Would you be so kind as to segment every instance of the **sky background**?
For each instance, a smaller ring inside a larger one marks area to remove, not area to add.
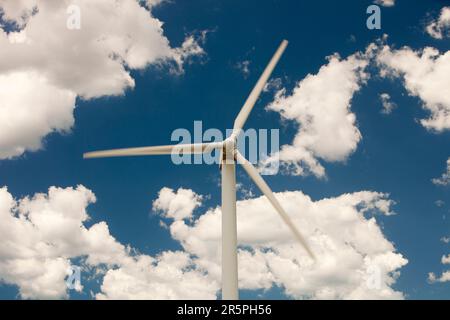
[[[142,253],[154,255],[164,250],[180,250],[181,246],[160,223],[161,218],[152,212],[152,202],[162,187],[192,189],[198,194],[209,195],[202,204],[202,209],[220,205],[219,169],[214,165],[173,165],[167,156],[82,160],[82,154],[87,151],[138,146],[169,144],[172,130],[179,128],[193,130],[194,120],[202,120],[204,128],[226,129],[231,127],[235,117],[263,69],[282,39],[288,39],[290,44],[272,76],[282,78],[284,87],[291,89],[308,74],[316,74],[328,56],[337,53],[344,59],[388,33],[388,44],[396,49],[406,45],[415,50],[430,46],[444,52],[450,49],[450,41],[434,39],[424,32],[425,25],[450,1],[397,1],[394,7],[382,7],[382,30],[368,30],[366,25],[368,1],[214,1],[210,0],[174,1],[153,8],[153,16],[164,22],[163,31],[173,47],[180,46],[187,32],[209,30],[202,46],[207,55],[184,65],[184,74],[171,75],[166,68],[151,66],[143,70],[130,71],[136,85],[122,96],[85,100],[77,98],[74,114],[75,124],[70,132],[65,134],[53,133],[47,136],[42,150],[26,153],[17,158],[0,160],[0,182],[17,199],[40,192],[46,193],[50,186],[70,187],[81,184],[95,192],[97,202],[88,208],[90,217],[87,226],[99,221],[106,221],[111,234],[121,243],[128,244]],[[408,260],[393,288],[404,293],[407,299],[449,299],[450,293],[449,282],[430,284],[427,280],[428,272],[442,273],[445,269],[440,260],[448,251],[448,246],[439,239],[450,234],[450,187],[432,184],[431,179],[441,176],[450,153],[450,131],[436,133],[425,129],[417,121],[428,116],[419,98],[410,96],[399,79],[384,79],[374,73],[366,84],[353,96],[351,108],[362,136],[355,152],[342,162],[321,162],[326,171],[327,179],[319,179],[313,175],[302,176],[278,175],[265,177],[273,191],[300,190],[315,201],[361,190],[371,190],[388,193],[395,204],[392,208],[396,216],[376,216],[384,234]],[[280,144],[290,144],[297,130],[295,123],[281,123],[279,114],[265,109],[273,99],[273,93],[263,93],[246,124],[247,128],[280,129]],[[241,293],[242,298],[287,298],[279,287],[268,290],[248,290]],[[83,279],[83,293],[70,292],[70,298],[90,298],[90,291],[98,291],[99,281]],[[383,114],[379,93],[388,93],[397,106],[390,115]],[[19,291],[14,285],[2,284],[0,288],[0,298],[19,298]],[[259,193],[240,168],[236,171],[238,181],[259,196]],[[235,66],[245,60],[250,61],[248,76]],[[438,200],[446,202],[441,206],[435,205]]]

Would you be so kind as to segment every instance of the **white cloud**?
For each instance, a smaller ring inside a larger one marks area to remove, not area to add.
[[[382,103],[383,108],[382,113],[385,114],[389,114],[396,108],[396,104],[391,101],[391,99],[390,95],[386,93],[383,93],[379,96]]]
[[[357,127],[355,115],[351,111],[351,101],[354,95],[367,80],[368,75],[365,71],[367,65],[374,62],[379,67],[381,76],[403,77],[406,88],[411,95],[418,96],[424,103],[424,108],[431,112],[431,117],[420,121],[426,128],[438,131],[450,129],[450,51],[440,54],[435,48],[426,48],[422,51],[414,51],[407,47],[400,50],[394,50],[384,44],[388,36],[384,36],[380,40],[368,46],[365,54],[357,53],[343,60],[336,55],[329,58],[329,63],[321,68],[317,74],[309,75],[298,83],[291,94],[287,94],[285,88],[278,88],[273,102],[267,108],[281,113],[282,119],[293,120],[300,126],[292,144],[282,146],[280,152],[261,163],[267,167],[273,162],[280,160],[286,171],[292,174],[303,175],[309,171],[320,178],[326,175],[320,160],[331,162],[344,161],[355,151],[362,136]],[[381,92],[380,97],[383,107],[382,113],[389,114],[396,106],[389,94]]]
[[[450,7],[443,7],[441,10],[440,15],[437,19],[430,22],[426,27],[426,32],[431,36],[436,39],[442,39],[450,36]]]
[[[428,273],[428,281],[431,283],[435,283],[439,282],[442,283],[446,282],[450,282],[450,270],[446,270],[439,276],[438,276],[433,272]],[[443,255],[441,258],[441,263],[444,265],[449,265],[450,263],[450,254],[446,254],[448,255]],[[448,244],[450,243],[450,238],[448,237],[443,237],[440,239],[443,243]]]
[[[64,281],[71,257],[86,257],[86,264],[93,265],[115,263],[122,260],[126,257],[126,249],[109,234],[108,226],[103,222],[96,223],[87,229],[83,224],[89,218],[86,212],[86,207],[96,200],[94,194],[83,186],[79,186],[75,189],[69,188],[64,189],[51,187],[47,194],[37,194],[31,198],[24,198],[18,201],[14,200],[6,188],[0,188],[0,279],[6,283],[18,285],[22,298],[58,298],[67,297],[66,285]]]
[[[32,151],[40,149],[42,145],[41,141],[43,137],[54,131],[60,132],[69,131],[74,123],[73,112],[75,105],[76,94],[69,90],[59,88],[49,83],[47,79],[34,72],[21,71],[3,75],[0,75],[0,158],[7,158],[20,155],[27,149]]]
[[[129,70],[146,68],[150,64],[168,64],[173,72],[182,72],[184,62],[204,53],[194,36],[188,36],[179,48],[172,48],[168,40],[163,34],[162,23],[135,0],[120,0],[116,1],[102,0],[95,1],[83,0],[48,1],[36,0],[9,1],[0,0],[0,6],[4,20],[16,21],[17,29],[7,31],[4,26],[0,26],[0,80],[2,84],[9,83],[8,90],[3,89],[0,101],[0,111],[4,123],[0,126],[0,136],[5,138],[0,141],[0,158],[9,158],[20,155],[26,150],[38,150],[41,146],[41,140],[49,133],[69,130],[73,124],[73,112],[76,98],[89,99],[103,96],[122,95],[127,89],[136,86]],[[81,13],[81,28],[77,30],[68,30],[66,23],[68,18],[67,9],[71,5],[78,5]],[[25,88],[23,96],[19,97],[17,90]],[[30,121],[30,111],[39,121]],[[150,8],[161,1],[150,1]]]
[[[395,5],[395,0],[375,0],[375,2],[376,4],[381,5],[387,7],[391,7]]]
[[[38,3],[38,0],[18,0],[14,1],[0,0],[0,11],[3,15],[4,20],[10,21],[14,21],[19,27],[23,27],[32,15]]]
[[[104,277],[101,287],[101,292],[96,295],[96,299],[216,299],[216,293],[219,288],[219,284],[215,281],[211,281],[207,275],[197,269],[192,260],[187,253],[179,251],[175,252],[166,251],[155,258],[145,255],[141,255],[131,262],[123,264],[120,268],[109,270]]]
[[[165,217],[172,218],[176,220],[180,220],[192,217],[192,214],[195,209],[201,205],[202,197],[198,195],[190,189],[179,188],[175,193],[173,189],[165,187],[159,191],[158,197],[153,203],[153,211],[162,211]]]
[[[423,101],[423,107],[432,114],[429,119],[420,119],[421,124],[428,129],[439,132],[450,129],[450,51],[440,54],[438,50],[434,48],[428,47],[420,51],[415,51],[408,47],[397,50],[392,50],[389,46],[385,45],[379,51],[376,58],[378,63],[381,68],[381,76],[403,77],[405,87],[410,95],[418,97]]]
[[[241,61],[237,63],[236,62],[235,68],[239,70],[244,76],[244,78],[247,78],[249,76],[250,72],[250,67],[249,69],[250,63],[250,61],[248,60],[243,60],[245,61]]]
[[[435,203],[435,205],[439,207],[443,207],[445,204],[446,203],[442,200],[436,200]]]
[[[450,271],[446,271],[439,277],[437,277],[434,273],[430,272],[428,275],[428,279],[430,283],[442,282],[440,283],[449,282],[450,280]]]
[[[450,184],[450,157],[447,161],[447,163],[446,172],[443,173],[441,177],[432,179],[432,182],[437,185],[439,185],[446,186]]]
[[[169,1],[170,0],[146,0],[146,2],[149,7],[153,7],[161,4],[161,3]]]
[[[37,194],[32,197],[15,200],[5,187],[0,189],[0,282],[17,285],[22,298],[43,299],[68,298],[68,293],[65,278],[72,259],[78,258],[95,272],[102,274],[104,269],[108,269],[103,276],[102,291],[95,296],[100,299],[138,299],[142,298],[161,299],[178,299],[182,298],[203,299],[215,298],[218,287],[218,283],[211,279],[195,266],[188,253],[165,251],[155,258],[145,254],[133,254],[134,250],[117,242],[109,232],[108,225],[104,222],[98,222],[88,228],[84,225],[90,218],[86,210],[87,206],[95,201],[95,195],[83,186],[79,186],[75,189],[50,187],[48,194]]]
[[[355,151],[361,138],[361,134],[356,125],[356,118],[350,109],[353,96],[360,88],[361,84],[367,80],[368,76],[364,71],[368,61],[364,54],[357,53],[345,59],[341,59],[338,54],[328,57],[328,63],[320,68],[317,74],[310,74],[298,83],[291,94],[287,94],[285,88],[278,90],[273,101],[267,108],[280,113],[282,118],[295,121],[300,125],[292,144],[282,146],[280,152],[272,156],[263,163],[267,166],[273,161],[278,161],[278,156],[282,163],[292,174],[303,175],[309,171],[319,177],[325,176],[325,170],[318,159],[331,162],[345,161],[349,155]]]
[[[433,284],[434,283],[440,282],[441,283],[450,282],[450,270],[446,271],[445,271],[440,275],[442,276],[436,276],[436,274],[432,272],[431,271],[428,275],[428,281]]]
[[[276,194],[294,221],[305,235],[318,258],[317,263],[313,262],[295,240],[264,197],[242,200],[237,202],[239,254],[239,273],[240,289],[267,289],[275,285],[281,286],[287,295],[296,298],[309,298],[352,299],[403,298],[402,293],[392,289],[400,268],[408,262],[384,236],[375,218],[369,211],[391,214],[390,206],[392,202],[383,194],[365,191],[317,201],[313,201],[301,191]],[[220,241],[221,211],[218,207],[210,209],[197,219],[188,224],[183,220],[175,220],[170,225],[171,236],[181,243],[185,251],[193,255],[197,266],[207,271],[210,277],[220,282]]]
[[[282,79],[280,78],[271,78],[266,84],[263,89],[263,92],[275,92],[279,91],[282,87]]]
[[[169,218],[171,236],[182,245],[184,251],[163,251],[155,257],[139,253],[115,240],[105,222],[98,222],[88,228],[84,225],[90,218],[85,208],[95,200],[94,193],[82,186],[75,189],[50,187],[48,194],[38,194],[15,201],[5,187],[0,190],[0,281],[17,285],[23,298],[66,298],[68,294],[64,278],[71,259],[81,258],[88,267],[102,277],[101,291],[94,295],[99,299],[215,299],[220,286],[220,237],[221,213],[219,207],[207,210],[204,215],[192,220],[192,211],[202,198],[191,190],[179,189],[176,193],[165,187],[160,193],[162,215]],[[403,298],[403,294],[392,289],[401,267],[408,262],[384,236],[373,213],[391,214],[391,201],[384,194],[364,191],[316,201],[298,191],[277,193],[289,214],[307,237],[318,258],[314,264],[287,230],[285,226],[263,197],[238,201],[238,221],[240,289],[267,289],[275,285],[281,286],[287,295],[296,298],[329,298],[352,299],[377,298]],[[190,209],[181,214],[176,204],[183,201]],[[170,200],[161,200],[167,192]]]

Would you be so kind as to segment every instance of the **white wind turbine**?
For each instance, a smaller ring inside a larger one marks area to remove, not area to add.
[[[314,255],[303,237],[278,201],[269,187],[252,164],[239,153],[236,146],[238,136],[259,96],[286,47],[288,43],[285,39],[280,45],[250,94],[235,120],[232,134],[225,141],[219,142],[143,147],[109,150],[84,153],[83,158],[121,157],[126,156],[169,155],[173,153],[178,154],[195,154],[206,153],[216,149],[221,149],[222,199],[222,298],[226,300],[238,300],[238,276],[237,243],[236,200],[236,185],[235,166],[236,162],[242,165],[244,169],[261,191],[268,199],[297,239],[306,250],[310,257],[314,259]]]

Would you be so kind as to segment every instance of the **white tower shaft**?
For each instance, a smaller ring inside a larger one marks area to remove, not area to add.
[[[238,272],[237,249],[237,230],[236,207],[236,187],[235,164],[234,160],[227,159],[222,165],[221,172],[222,170],[222,300],[238,300]]]

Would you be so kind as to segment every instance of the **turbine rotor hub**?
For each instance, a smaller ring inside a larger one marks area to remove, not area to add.
[[[223,159],[226,160],[235,160],[235,156],[237,143],[237,138],[232,136],[232,137],[227,138],[224,142],[223,147]]]

